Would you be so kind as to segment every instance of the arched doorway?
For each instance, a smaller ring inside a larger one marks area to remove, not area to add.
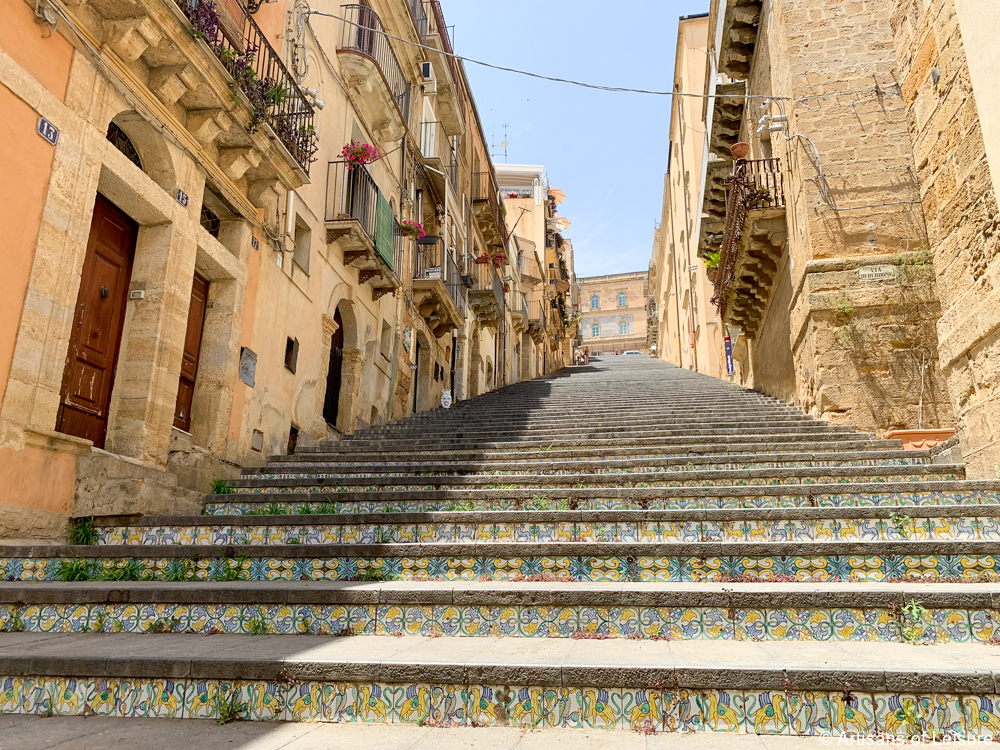
[[[335,330],[332,334],[327,384],[323,412],[324,420],[331,426],[336,428],[338,415],[342,380],[344,341],[344,330],[341,313],[338,306],[334,315]]]

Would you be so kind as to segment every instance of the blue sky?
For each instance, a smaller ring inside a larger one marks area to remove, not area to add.
[[[465,63],[487,138],[497,143],[497,163],[504,161],[499,145],[507,132],[509,163],[545,164],[552,185],[568,195],[559,212],[573,223],[565,235],[573,240],[579,277],[647,269],[655,224],[661,214],[662,186],[668,148],[669,97],[604,92],[524,77]],[[641,0],[623,3],[588,0],[444,0],[442,4],[448,24],[453,27],[456,53],[496,64],[605,85],[668,91],[672,86],[678,17],[707,11],[708,0]]]

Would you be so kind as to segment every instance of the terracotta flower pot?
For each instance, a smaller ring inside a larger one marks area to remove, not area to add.
[[[746,159],[750,151],[750,144],[742,142],[738,142],[729,149],[734,159],[741,160]]]

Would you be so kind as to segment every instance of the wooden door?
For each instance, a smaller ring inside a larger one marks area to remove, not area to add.
[[[323,413],[325,421],[335,429],[339,411],[339,403],[342,380],[342,374],[344,339],[343,325],[340,310],[336,309],[334,317],[336,329],[332,336],[327,385]]]
[[[182,363],[175,414],[174,426],[189,433],[191,425],[191,413],[204,320],[207,306],[208,280],[195,272],[193,284]]]
[[[61,392],[61,403],[57,419],[56,431],[92,440],[96,447],[104,448],[110,403],[125,314],[126,300],[138,226],[128,216],[102,196],[98,194],[84,263]]]

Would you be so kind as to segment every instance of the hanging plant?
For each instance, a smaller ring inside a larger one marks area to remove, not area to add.
[[[194,0],[185,4],[184,8],[193,28],[192,35],[195,39],[204,39],[211,46],[217,42],[219,21],[218,14],[214,3],[210,0]]]
[[[352,142],[344,146],[340,154],[340,158],[346,163],[349,170],[359,167],[372,162],[380,158],[381,154],[377,147],[371,145],[366,143],[356,142]]]
[[[490,256],[486,253],[481,254],[483,255],[477,257],[475,261],[476,264],[483,265],[489,264],[490,260]]]
[[[426,236],[426,233],[421,223],[413,220],[404,220],[399,224],[400,230],[400,234],[406,237],[413,237],[420,239]]]

